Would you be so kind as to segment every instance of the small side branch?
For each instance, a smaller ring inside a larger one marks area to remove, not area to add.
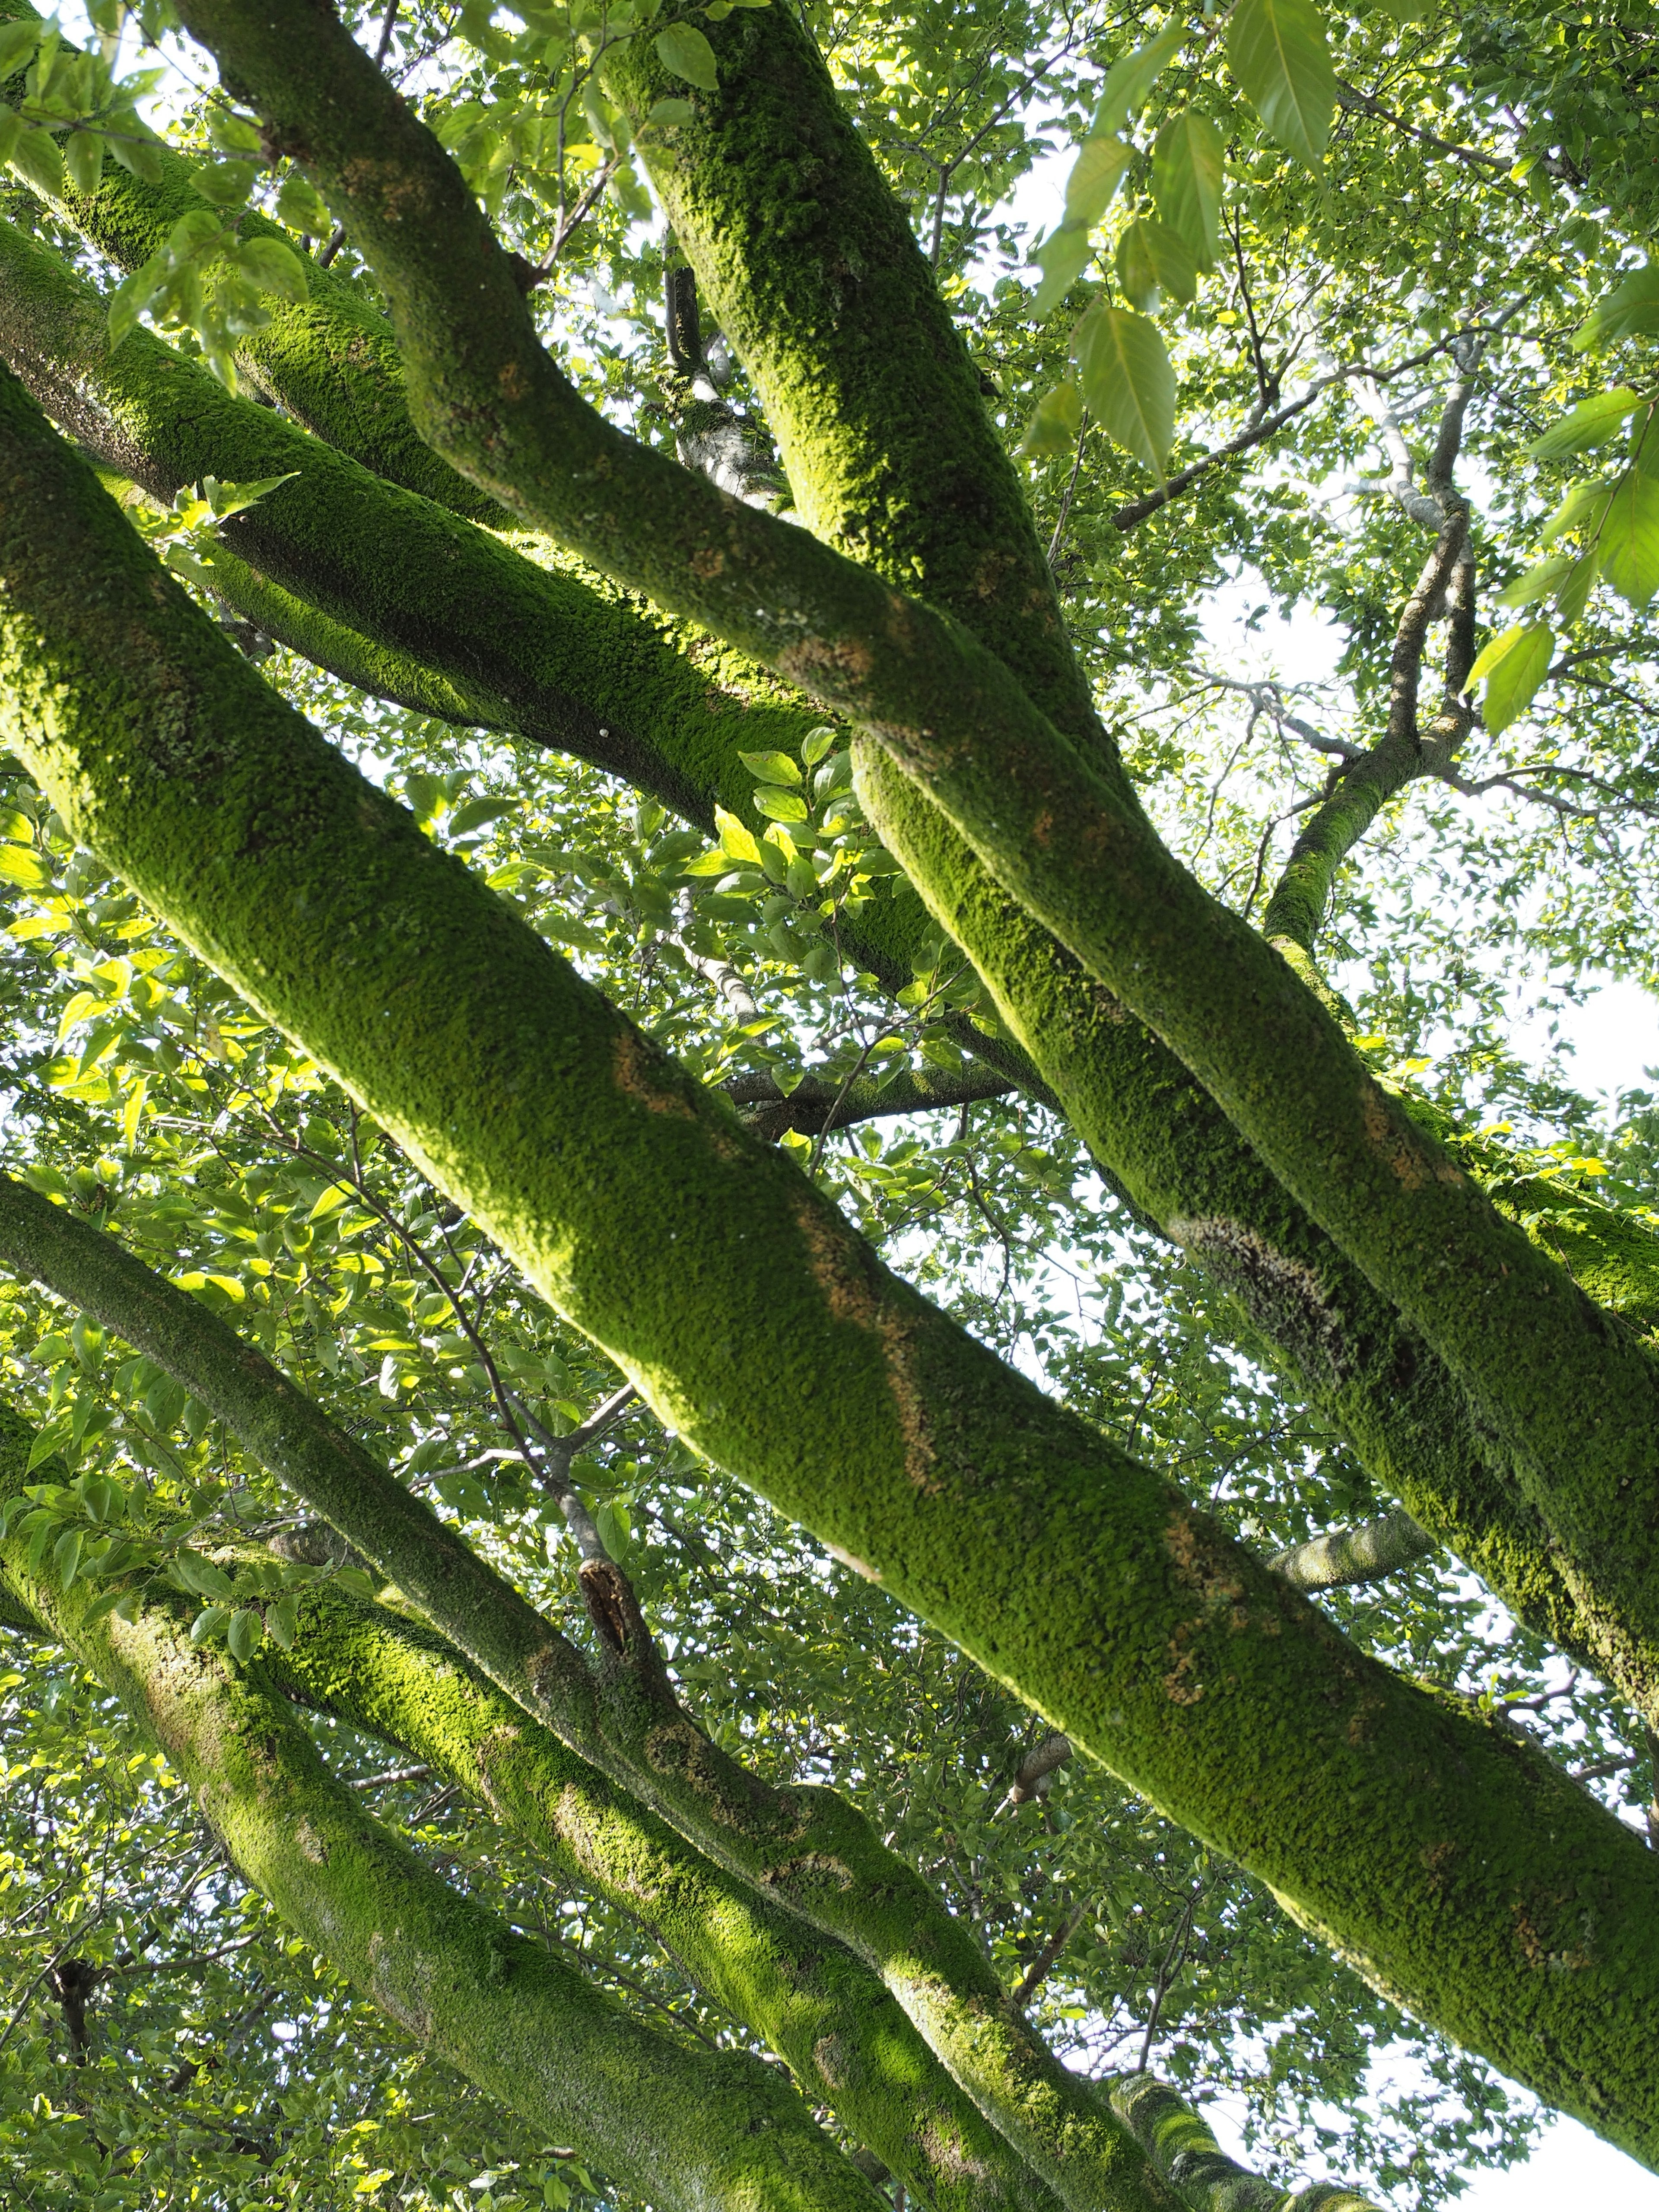
[[[1318,1537],[1281,1552],[1270,1561],[1273,1570],[1304,1593],[1356,1586],[1387,1577],[1432,1555],[1440,1547],[1403,1508],[1373,1520]]]

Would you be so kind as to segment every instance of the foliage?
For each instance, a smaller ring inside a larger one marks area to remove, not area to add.
[[[1516,1016],[1582,998],[1604,975],[1659,987],[1650,866],[1656,695],[1643,620],[1659,583],[1645,12],[1507,0],[1326,18],[1310,0],[1245,0],[1146,35],[1138,11],[1006,1],[805,11],[843,100],[910,210],[1020,459],[1070,629],[1149,812],[1223,902],[1258,919],[1303,822],[1383,733],[1400,613],[1428,544],[1435,454],[1456,391],[1480,630],[1518,610],[1451,687],[1484,714],[1340,865],[1320,946],[1378,1069],[1492,1146],[1482,1170],[1539,1234],[1591,1203],[1659,1224],[1659,1109],[1637,1090],[1603,1108]],[[981,1936],[1011,1988],[1036,1964],[1032,2015],[1075,2067],[1152,2064],[1199,2100],[1224,2096],[1264,2171],[1328,2170],[1426,2208],[1473,2166],[1524,2155],[1531,2102],[1421,2027],[1281,1911],[1269,1891],[1095,1769],[1073,1761],[1032,1802],[1006,1802],[1040,1722],[878,1589],[826,1559],[635,1402],[586,1439],[569,1479],[703,1725],[761,1773],[852,1796]],[[571,1632],[590,1639],[570,1516],[541,1478],[621,1382],[301,1047],[263,1023],[70,834],[14,761],[0,813],[7,1164],[231,1322]],[[100,1682],[48,1646],[10,1640],[4,1718],[0,2175],[21,2204],[473,2206],[622,2201],[602,2172],[425,2055],[243,1886],[183,1793]],[[744,753],[753,821],[720,809],[711,830],[526,740],[465,732],[356,691],[270,640],[237,632],[268,678],[707,1085],[765,1079],[784,1097],[969,1066],[969,1046],[1007,1042],[972,969],[937,931],[906,984],[873,975],[857,947],[912,896],[853,793],[848,732]],[[1099,1175],[1073,1132],[1017,1093],[780,1140],[910,1279],[1269,1556],[1387,1502],[1349,1443],[1279,1375],[1221,1292]],[[397,8],[357,27],[414,99],[518,257],[555,356],[596,404],[665,448],[683,400],[657,301],[673,246],[644,175],[652,138],[684,123],[676,95],[635,133],[601,81],[619,44],[646,39],[692,92],[718,90],[716,56],[698,23],[649,3]],[[240,1664],[294,1635],[300,1593],[324,1583],[368,1592],[336,1556],[249,1562],[250,1539],[292,1534],[295,1505],[198,1399],[38,1287],[0,1293],[0,1362],[64,1478],[33,1484],[9,1524],[118,1614],[153,1584],[200,1601],[194,1633]],[[298,167],[216,87],[152,102],[172,17],[94,11],[100,54],[75,57],[50,28],[0,30],[0,68],[24,80],[0,151],[58,244],[105,149],[141,179],[163,137],[195,162],[199,207],[136,270],[98,272],[112,341],[148,323],[237,386],[239,351],[324,255],[372,301],[373,280]],[[1636,1826],[1656,1790],[1651,1742],[1612,1692],[1516,1626],[1443,1557],[1329,1612],[1365,1650],[1526,1727]],[[318,1717],[327,1759],[434,1866],[679,2039],[760,2048],[616,1906],[553,1875],[479,1806]],[[134,523],[213,613],[219,528],[287,478],[135,494]],[[1281,680],[1271,664],[1279,615],[1329,643],[1327,672]],[[1042,155],[1042,236],[1009,211]]]

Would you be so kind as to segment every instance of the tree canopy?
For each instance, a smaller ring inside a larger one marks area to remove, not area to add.
[[[1659,2170],[1659,1099],[1578,1088],[1559,1020],[1607,975],[1653,988],[1659,405],[1659,50],[1650,9],[1535,0],[1238,0],[1167,14],[1032,0],[383,1],[93,0],[78,27],[0,0],[0,2189],[25,2207],[1103,2212],[1436,2206],[1565,2111]]]

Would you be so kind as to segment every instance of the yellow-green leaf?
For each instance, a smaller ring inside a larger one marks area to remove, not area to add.
[[[1176,382],[1166,349],[1155,326],[1146,317],[1126,309],[1103,307],[1087,317],[1078,335],[1078,356],[1084,396],[1092,414],[1114,441],[1153,471],[1160,480],[1173,438]]]
[[[1512,628],[1488,644],[1472,666],[1465,690],[1483,680],[1486,685],[1482,715],[1488,731],[1496,735],[1510,726],[1530,704],[1548,670],[1553,649],[1553,634],[1547,625],[1535,622]]]
[[[1618,436],[1625,422],[1642,403],[1637,392],[1622,387],[1578,402],[1562,419],[1526,448],[1528,455],[1534,459],[1550,459],[1607,443]]]
[[[1180,51],[1188,36],[1186,22],[1178,16],[1171,20],[1154,39],[1115,63],[1107,76],[1091,125],[1091,135],[1100,136],[1121,131],[1143,104],[1156,78]]]
[[[1221,134],[1207,118],[1188,110],[1168,121],[1157,139],[1153,168],[1154,191],[1159,219],[1183,240],[1200,273],[1213,270],[1223,186],[1224,147]]]
[[[714,53],[705,34],[689,23],[673,23],[657,34],[653,44],[659,58],[667,70],[698,88],[713,93],[718,88],[718,80]]]
[[[1134,307],[1146,313],[1154,308],[1164,294],[1187,303],[1196,297],[1198,274],[1194,261],[1182,238],[1157,218],[1142,218],[1129,225],[1119,242],[1115,264],[1121,288]]]
[[[1067,381],[1050,390],[1040,398],[1021,446],[1021,453],[1032,459],[1069,453],[1073,453],[1081,425],[1083,403],[1081,391],[1074,382]]]
[[[1132,159],[1132,149],[1117,137],[1096,137],[1084,140],[1067,179],[1065,213],[1065,225],[1089,230],[1102,219]]]
[[[1084,227],[1063,225],[1034,250],[1030,258],[1044,270],[1043,279],[1032,296],[1028,311],[1035,320],[1044,320],[1079,279],[1092,256],[1087,230]]]
[[[1311,0],[1241,0],[1228,30],[1227,53],[1232,73],[1269,131],[1287,151],[1313,170],[1320,167],[1336,107],[1336,85],[1324,20]]]
[[[52,882],[52,872],[49,864],[34,850],[15,843],[7,842],[0,845],[0,881],[31,890],[43,889]]]

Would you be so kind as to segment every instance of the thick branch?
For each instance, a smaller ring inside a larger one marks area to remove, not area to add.
[[[781,2204],[795,2212],[875,2212],[881,2200],[830,2142],[777,2070],[744,2053],[693,2050],[647,2027],[550,1952],[447,1886],[367,1814],[353,1792],[325,1771],[309,1736],[260,1666],[241,1668],[189,1638],[193,1601],[151,1589],[133,1622],[88,1619],[95,1594],[84,1581],[64,1594],[50,1576],[28,1572],[27,1537],[14,1536],[0,1546],[7,1595],[111,1687],[184,1779],[240,1875],[402,2029],[560,2142],[574,2144],[641,2197],[690,2212]],[[14,1495],[23,1482],[33,1432],[9,1411],[0,1414],[0,1490]],[[49,1462],[42,1479],[67,1473]]]
[[[541,346],[507,262],[453,162],[393,95],[343,27],[307,0],[187,0],[184,15],[330,193],[389,296],[422,433],[474,479],[600,566],[718,632],[866,727],[962,830],[1002,885],[1176,1050],[1270,1168],[1454,1366],[1508,1443],[1528,1498],[1560,1545],[1563,1573],[1592,1612],[1659,1635],[1659,1591],[1649,1570],[1650,1534],[1659,1510],[1659,1367],[1605,1319],[1372,1079],[1331,1014],[1241,919],[1218,906],[1161,845],[1112,759],[1086,763],[997,660],[954,625],[789,526],[738,505],[612,428],[587,405]]]
[[[252,1003],[306,1045],[690,1441],[866,1567],[1135,1788],[1267,1880],[1431,2021],[1647,2154],[1659,2150],[1659,2104],[1644,2024],[1659,2008],[1659,1965],[1644,1935],[1659,1900],[1654,1858],[1534,1749],[1501,1738],[1370,1662],[1239,1545],[898,1281],[787,1158],[752,1139],[483,885],[285,707],[158,568],[91,476],[15,386],[0,384],[0,720],[67,823]],[[620,1654],[603,1720],[651,1734],[655,1807],[814,1923],[858,1944],[966,2085],[1001,2103],[1024,2057],[999,1992],[963,2049],[941,1994],[962,1987],[933,1917],[884,1853],[884,1901],[859,1872],[871,1849],[845,1808],[805,1790],[762,1802],[765,1850],[745,1826],[755,1785],[692,1731],[659,1729],[653,1684]],[[1127,2154],[1105,2168],[1066,2087],[1028,2069],[1009,2126],[1071,2202],[1133,2197]],[[495,1595],[489,1622],[451,1603],[439,1624],[475,1662],[507,1613]],[[1067,1573],[1032,1590],[1028,1570],[1067,1528]],[[556,1726],[549,1700],[517,1666],[501,1686]],[[554,1695],[562,1672],[544,1625],[531,1616]],[[1584,1963],[1566,1975],[1533,1964],[1565,1951]],[[662,1223],[680,1230],[665,1264]]]
[[[750,1885],[851,1944],[884,1973],[901,2002],[925,1980],[928,1995],[917,2025],[945,2054],[975,2049],[971,2088],[995,2121],[1022,2098],[1049,2100],[1069,2078],[1009,2006],[1000,2037],[994,2020],[1005,1995],[979,1946],[907,1864],[884,1849],[855,1809],[830,1792],[775,1793],[716,1748],[679,1707],[659,1670],[624,1577],[603,1563],[584,1569],[584,1588],[614,1662],[609,1683],[595,1681],[580,1652],[264,1357],[211,1313],[98,1231],[21,1184],[0,1176],[0,1261],[76,1304],[165,1368],[222,1419],[254,1457],[318,1510],[520,1706],[545,1722],[568,1747],[655,1808]],[[1114,2172],[1115,2130],[1094,2118],[1094,2147],[1087,2110],[1069,2132],[1070,2151],[1103,2179],[1105,2203],[1139,2212],[1133,2160]],[[1001,2203],[1043,2200],[1006,2152],[982,2163]],[[903,2138],[871,2143],[901,2173],[919,2154]],[[820,1898],[813,1870],[827,1860],[841,1875],[830,1899]],[[442,1763],[428,1744],[399,1739]],[[665,1741],[679,1753],[665,1763]]]
[[[924,1068],[904,1073],[884,1084],[866,1078],[842,1087],[809,1077],[786,1096],[769,1074],[740,1075],[722,1086],[751,1130],[774,1141],[787,1129],[814,1135],[873,1119],[945,1109],[1008,1096],[1014,1087],[991,1070],[967,1067],[955,1073]]]
[[[1066,1109],[1115,1186],[1220,1276],[1304,1389],[1346,1431],[1377,1480],[1397,1490],[1527,1620],[1565,1649],[1584,1654],[1590,1640],[1534,1522],[1506,1500],[1455,1383],[1259,1164],[1176,1059],[1082,977],[1053,941],[993,890],[975,855],[899,777],[884,777],[883,801],[892,842],[902,809],[910,816],[908,864],[941,922],[959,935],[969,908],[987,925],[966,947],[995,988],[1005,1019],[1043,1060]],[[326,597],[310,546],[368,549],[368,571],[337,565],[340,605],[354,621],[412,635],[422,653],[459,648],[469,679],[485,670],[498,697],[457,692],[423,660],[332,622],[224,551],[218,562],[235,603],[263,627],[356,684],[455,720],[504,720],[534,734],[537,712],[538,663],[514,660],[514,626],[501,612],[525,600],[524,631],[538,653],[554,641],[605,736],[614,723],[656,750],[638,781],[659,796],[693,792],[690,818],[705,821],[716,798],[741,812],[750,784],[710,738],[754,736],[709,714],[719,704],[650,621],[593,594],[565,605],[546,592],[544,574],[491,542],[474,562],[475,532],[443,541],[441,572],[404,557],[406,514],[364,475],[344,487],[364,516],[357,532],[335,528],[333,496],[308,441],[272,450],[270,411],[232,403],[214,381],[137,333],[110,363],[100,313],[55,258],[2,234],[21,362],[57,407],[79,405],[83,434],[88,396],[138,445],[161,485],[210,472],[230,481],[301,464],[299,480],[258,510],[266,565]],[[314,288],[300,339],[264,357],[283,401],[380,472],[396,474],[415,439],[387,340],[364,351],[357,326]],[[138,259],[164,235],[173,202],[111,166],[99,194],[77,212],[100,248]],[[884,908],[886,936],[854,950],[878,975],[908,975],[914,908]],[[1639,1700],[1649,1676],[1603,1633],[1600,1660]],[[351,362],[366,404],[344,404],[343,386],[312,375],[318,356]],[[1319,1324],[1310,1329],[1297,1284],[1316,1282]],[[326,489],[312,524],[293,503],[310,486]],[[724,967],[711,977],[729,996],[744,988]],[[975,1048],[1006,1066],[1012,1056],[975,1036]],[[626,672],[626,696],[612,696],[618,665]],[[1206,1233],[1205,1224],[1232,1224],[1224,1239]],[[562,738],[581,750],[580,719]]]

